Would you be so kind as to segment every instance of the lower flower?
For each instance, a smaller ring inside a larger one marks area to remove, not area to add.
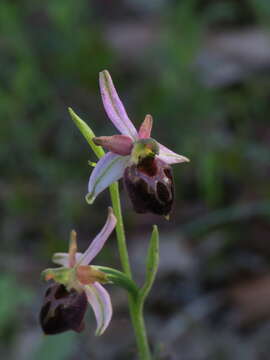
[[[104,244],[116,225],[116,219],[110,207],[107,220],[103,228],[84,253],[77,252],[77,243],[75,230],[71,232],[69,251],[68,253],[56,253],[53,257],[53,261],[62,267],[48,269],[44,270],[42,274],[45,279],[54,281],[48,288],[46,292],[40,314],[40,324],[45,334],[57,334],[69,330],[73,330],[79,332],[84,328],[83,320],[88,304],[93,308],[97,323],[96,335],[101,335],[110,323],[112,315],[112,309],[110,297],[103,285],[109,282],[105,273],[101,271],[96,267],[89,264],[102,248]]]

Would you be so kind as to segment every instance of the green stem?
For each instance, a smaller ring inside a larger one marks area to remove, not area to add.
[[[110,194],[114,213],[117,219],[116,230],[118,247],[121,264],[125,274],[132,278],[131,267],[130,268],[129,257],[126,242],[125,232],[124,228],[120,199],[118,182],[116,182],[110,185]]]
[[[135,299],[129,295],[129,306],[132,323],[134,330],[135,335],[139,354],[139,358],[142,360],[150,360],[152,359],[150,350],[148,342],[147,332],[146,330],[143,312],[143,302],[140,301]]]
[[[151,360],[151,355],[149,347],[146,329],[143,314],[143,302],[133,296],[130,293],[128,296],[129,308],[130,314],[135,335],[139,354],[139,358],[142,360]],[[119,191],[118,181],[110,186],[110,192],[114,213],[117,218],[116,230],[119,253],[122,266],[125,273],[128,276],[132,279],[132,275],[126,243],[126,239],[125,234],[122,214],[121,207]]]

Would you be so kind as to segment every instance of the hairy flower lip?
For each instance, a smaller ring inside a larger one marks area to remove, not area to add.
[[[126,168],[124,175],[124,183],[132,203],[134,210],[139,213],[145,213],[150,212],[159,215],[168,216],[171,211],[174,198],[174,185],[171,167],[160,160],[155,158],[146,158],[138,165],[134,164]]]
[[[84,326],[83,319],[87,309],[87,298],[84,292],[80,292],[80,293],[73,289],[69,291],[67,291],[63,284],[52,283],[47,289],[44,298],[44,302],[39,315],[40,322],[43,332],[47,335],[53,335],[61,333],[68,330],[72,330],[79,332],[83,330]]]
[[[69,253],[56,253],[53,257],[53,261],[62,267],[44,270],[42,274],[45,280],[53,280],[55,284],[61,285],[69,293],[76,292],[78,295],[83,294],[94,311],[97,323],[96,335],[101,335],[110,323],[112,315],[112,307],[110,297],[107,291],[101,284],[107,283],[107,275],[95,267],[89,264],[98,253],[100,252],[108,238],[114,229],[116,224],[116,218],[111,208],[109,208],[106,222],[102,229],[90,244],[84,253],[77,253],[77,242],[75,230],[71,232]],[[55,326],[55,333],[57,333],[71,329],[77,331],[79,325],[75,322],[75,328],[68,320],[68,314],[59,308],[58,315],[58,321],[47,324],[52,335],[53,331],[53,326]],[[40,319],[43,330],[46,332],[46,319],[45,314],[48,306],[41,309]],[[76,306],[72,311],[76,312]],[[74,298],[71,296],[70,301]],[[62,320],[62,327],[60,326]]]
[[[92,204],[99,193],[100,193],[114,182],[120,180],[124,175],[126,168],[133,164],[139,164],[142,159],[149,156],[153,156],[169,165],[189,161],[189,159],[172,151],[155,140],[151,138],[151,133],[153,122],[153,118],[149,113],[145,118],[138,131],[136,129],[129,118],[123,105],[117,93],[112,80],[108,71],[104,69],[99,76],[100,89],[104,108],[110,120],[119,131],[121,135],[116,135],[109,137],[105,136],[94,138],[95,144],[103,146],[110,151],[99,160],[91,174],[88,185],[88,193],[85,198],[89,204]],[[146,147],[138,152],[138,145],[144,141],[149,142],[150,139],[156,143],[156,149]]]

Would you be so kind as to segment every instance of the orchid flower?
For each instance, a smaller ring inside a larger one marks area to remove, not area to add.
[[[43,331],[47,334],[54,334],[69,330],[80,331],[84,328],[83,319],[89,302],[94,312],[97,324],[96,334],[101,335],[110,323],[112,315],[112,307],[110,297],[107,291],[101,284],[108,282],[106,274],[94,266],[89,265],[102,248],[115,227],[116,223],[116,219],[110,207],[105,225],[89,246],[84,253],[77,252],[77,242],[75,230],[71,232],[69,251],[68,253],[55,253],[52,258],[53,262],[62,266],[60,267],[43,271],[44,280],[54,280],[53,284],[46,290],[44,302],[40,315],[40,320]]]
[[[173,179],[170,164],[180,163],[190,161],[185,157],[175,153],[151,138],[151,133],[153,120],[151,114],[146,116],[138,131],[136,129],[129,118],[123,105],[116,91],[108,71],[105,70],[100,73],[100,87],[104,108],[109,118],[121,134],[97,137],[93,139],[96,145],[100,145],[109,150],[97,163],[89,179],[87,201],[92,204],[98,194],[108,187],[112,183],[124,177],[124,181],[134,207],[137,212],[143,213],[148,211],[166,216],[170,212],[173,199]]]

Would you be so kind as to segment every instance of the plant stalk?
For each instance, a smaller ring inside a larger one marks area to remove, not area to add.
[[[136,339],[139,356],[139,359],[144,360],[151,360],[152,358],[149,346],[146,328],[143,313],[143,304],[142,302],[135,299],[131,296],[129,294],[129,303],[130,313]]]
[[[123,270],[125,274],[131,278],[132,278],[132,274],[130,265],[129,260],[128,250],[127,249],[125,233],[122,214],[120,199],[118,182],[116,182],[110,185],[110,194],[114,213],[117,219],[116,230],[118,247],[120,259]]]
[[[128,297],[129,309],[131,318],[136,340],[140,360],[151,360],[151,356],[145,324],[143,314],[143,302],[139,298],[139,296],[135,297],[128,293]],[[115,215],[117,218],[116,232],[119,252],[121,264],[123,268],[124,273],[132,279],[132,275],[126,243],[126,240],[124,227],[120,199],[118,182],[114,182],[110,187],[110,192],[113,210]]]

